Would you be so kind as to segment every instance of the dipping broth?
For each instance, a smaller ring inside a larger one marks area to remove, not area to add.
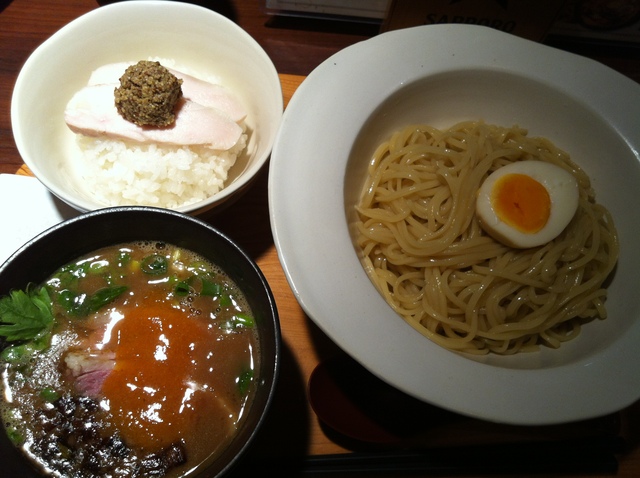
[[[59,269],[40,287],[31,288],[30,293],[44,290],[51,303],[52,323],[31,340],[13,341],[2,351],[3,385],[6,401],[2,414],[8,436],[44,471],[71,476],[131,477],[154,476],[180,477],[190,475],[219,455],[231,441],[251,403],[259,367],[259,342],[251,310],[238,286],[219,268],[194,253],[166,243],[138,242],[103,248]]]

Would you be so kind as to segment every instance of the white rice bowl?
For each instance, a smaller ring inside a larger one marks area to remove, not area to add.
[[[25,62],[16,81],[11,101],[11,123],[16,146],[27,167],[52,194],[82,213],[114,205],[153,205],[196,215],[231,204],[247,191],[268,160],[283,113],[282,87],[275,66],[264,50],[250,35],[231,20],[209,9],[189,3],[153,0],[114,3],[97,8],[68,23],[39,46]],[[64,110],[74,94],[87,85],[93,71],[107,64],[137,62],[144,59],[157,60],[164,65],[226,88],[236,97],[247,113],[242,126],[245,134],[237,148],[230,151],[207,151],[203,154],[201,148],[182,151],[115,141],[81,139],[65,124]],[[126,145],[137,153],[135,163],[123,154]],[[127,172],[121,171],[128,163]]]

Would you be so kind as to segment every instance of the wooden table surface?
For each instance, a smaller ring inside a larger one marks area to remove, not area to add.
[[[270,228],[267,195],[268,169],[265,169],[249,192],[222,214],[208,214],[204,218],[234,239],[255,259],[272,287],[280,314],[283,338],[283,361],[278,391],[269,419],[259,435],[252,451],[254,458],[275,457],[295,459],[311,455],[352,452],[360,447],[323,427],[308,404],[306,387],[310,374],[319,361],[342,353],[337,346],[323,334],[303,312],[290,289],[276,253]],[[69,21],[90,10],[99,7],[99,3],[89,0],[41,1],[33,0],[0,0],[0,173],[28,174],[14,144],[10,124],[10,100],[14,82],[21,66],[32,51],[49,36]],[[207,2],[215,9],[235,20],[259,41],[274,61],[279,71],[286,103],[302,80],[312,69],[338,50],[373,35],[369,26],[356,26],[350,30],[340,25],[331,31],[326,27],[305,23],[303,27],[275,26],[276,21],[265,12],[264,3],[256,0]],[[621,433],[626,439],[625,449],[619,456],[618,477],[640,476],[640,403],[611,418],[620,422]],[[512,428],[464,419],[457,422],[456,433],[477,433],[495,440],[539,434],[539,429],[520,427]],[[639,59],[597,54],[591,56],[640,82]],[[610,474],[587,473],[583,476],[613,476]],[[571,430],[573,426],[559,427],[560,433]]]

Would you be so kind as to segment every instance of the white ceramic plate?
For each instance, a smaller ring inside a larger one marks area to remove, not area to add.
[[[593,61],[483,27],[460,25],[433,25],[386,33],[341,51],[321,64],[302,84],[287,107],[272,155],[269,183],[271,219],[278,253],[291,287],[304,310],[329,337],[374,374],[407,393],[435,405],[478,418],[513,424],[551,424],[585,419],[617,411],[640,398],[640,298],[640,253],[636,243],[640,233],[640,208],[635,207],[640,187],[640,85]],[[489,356],[473,359],[445,350],[423,337],[390,309],[367,277],[357,257],[349,231],[352,206],[363,182],[363,169],[373,148],[394,130],[416,120],[444,128],[470,118],[506,126],[519,125],[529,129],[530,135],[547,137],[570,154],[590,176],[599,201],[612,211],[621,240],[621,258],[609,290],[608,319],[586,325],[579,337],[557,349],[509,357]]]

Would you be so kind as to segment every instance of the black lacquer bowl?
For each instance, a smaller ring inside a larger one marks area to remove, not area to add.
[[[280,365],[281,334],[277,309],[270,287],[256,263],[227,237],[206,223],[181,213],[163,209],[130,206],[97,210],[60,223],[27,242],[0,267],[0,296],[4,296],[14,289],[23,289],[30,283],[40,283],[62,265],[98,248],[136,240],[162,241],[186,248],[200,254],[220,266],[245,293],[255,317],[261,340],[261,369],[257,393],[243,425],[230,445],[222,454],[197,476],[203,478],[219,477],[231,470],[242,458],[264,421],[274,394]],[[29,478],[41,475],[9,440],[3,429],[0,433],[0,460],[3,476]]]

